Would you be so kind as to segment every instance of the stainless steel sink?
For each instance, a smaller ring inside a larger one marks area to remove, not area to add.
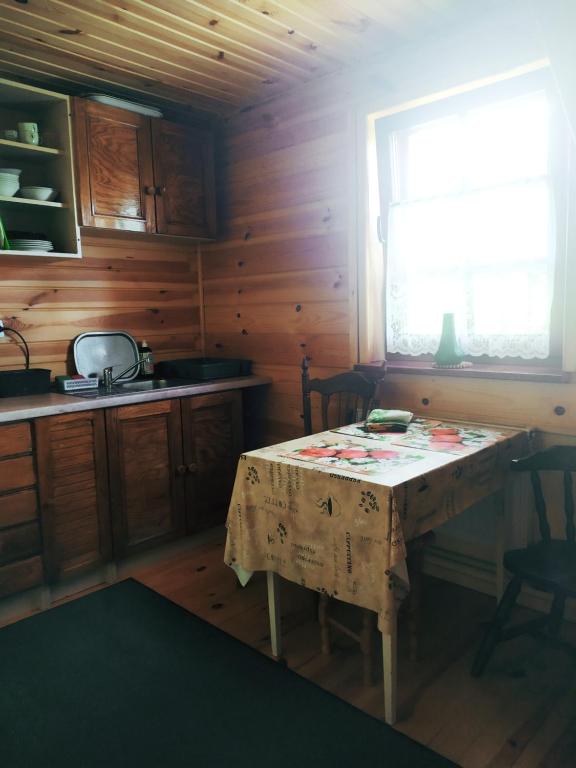
[[[206,383],[196,379],[182,379],[172,378],[170,379],[157,379],[134,381],[113,384],[110,389],[100,387],[96,390],[88,390],[69,393],[73,396],[89,399],[97,399],[111,397],[127,396],[140,393],[161,390],[174,389],[200,383]]]
[[[113,385],[121,391],[133,392],[131,391],[140,392],[150,391],[162,389],[176,388],[192,384],[199,383],[199,380],[177,379],[151,379],[153,380],[134,381]]]

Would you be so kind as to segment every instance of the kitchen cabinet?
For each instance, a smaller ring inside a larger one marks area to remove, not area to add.
[[[182,436],[180,402],[176,399],[111,408],[106,411],[111,500],[115,557],[121,558],[134,551],[185,534],[184,504],[184,478],[186,471],[182,456]]]
[[[82,99],[76,98],[74,102],[74,128],[81,222],[85,226],[99,227],[146,232],[155,232],[154,186],[149,119],[139,114]]]
[[[243,449],[242,416],[241,394],[237,390],[182,399],[183,444],[184,460],[187,470],[185,478],[186,492],[187,525],[189,532],[194,532],[220,524],[225,521],[235,476],[238,458]]]
[[[216,225],[212,135],[208,130],[155,118],[150,118],[125,110],[78,98],[74,102],[74,121],[81,218],[82,225],[208,239],[215,237]]]
[[[38,512],[36,484],[36,473],[34,468],[32,434],[29,422],[21,422],[0,427],[0,598],[41,584],[43,580],[43,573],[41,553],[41,539]]]
[[[38,474],[44,547],[44,561],[47,580],[52,582],[112,560],[111,524],[108,483],[104,411],[96,411],[53,416],[37,419],[35,423]]]
[[[243,449],[242,392],[234,390],[36,418],[34,425],[42,540],[39,526],[31,426],[28,422],[0,427],[0,595],[42,583],[42,548],[45,578],[50,584],[184,535],[218,525],[225,520],[238,458]]]
[[[107,409],[106,415],[114,544],[115,556],[120,557],[166,540],[214,526],[224,521],[234,478],[237,461],[242,449],[242,413],[240,392],[234,391]]]
[[[216,234],[215,186],[213,164],[213,140],[211,132],[205,130],[157,119],[151,119],[152,129],[154,172],[156,188],[155,200],[157,231],[170,235],[204,238],[214,238]]]
[[[5,130],[16,130],[18,123],[26,122],[38,124],[40,144],[30,144],[11,138],[0,138],[0,167],[20,170],[18,178],[20,189],[15,195],[0,194],[0,216],[10,238],[12,233],[35,233],[15,236],[50,241],[53,245],[53,251],[19,250],[12,245],[9,250],[0,250],[0,256],[37,256],[81,258],[81,247],[76,213],[70,113],[70,98],[65,95],[0,78],[0,126]],[[50,187],[55,191],[55,199],[41,200],[22,197],[22,188],[31,186]]]

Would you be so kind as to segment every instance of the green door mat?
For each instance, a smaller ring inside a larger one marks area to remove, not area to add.
[[[328,693],[131,579],[0,630],[0,767],[7,768],[125,768],[147,766],[158,768],[186,767],[275,768],[423,768],[455,765],[447,760]]]

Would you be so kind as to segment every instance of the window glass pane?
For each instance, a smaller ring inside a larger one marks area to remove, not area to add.
[[[417,355],[436,352],[444,313],[454,311],[463,349],[469,354],[501,357],[546,358],[549,353],[550,322],[555,255],[554,202],[549,168],[550,110],[545,92],[536,92],[470,109],[389,134],[390,159],[395,183],[388,213],[387,266],[387,346],[389,351]]]
[[[398,159],[401,183],[399,198],[412,200],[454,192],[461,189],[464,169],[460,149],[462,140],[461,121],[456,115],[445,119],[433,121],[403,132],[397,145],[402,153]]]
[[[504,187],[463,195],[460,210],[461,251],[472,268],[480,269],[485,265],[497,265],[503,268],[512,263],[545,262],[553,246],[550,210],[551,202],[548,181],[540,181]]]
[[[548,156],[549,110],[545,92],[539,92],[525,97],[498,103],[470,111],[465,117],[465,131],[467,146],[467,185],[473,187],[496,185],[526,178],[543,176],[548,173]]]
[[[504,336],[508,334],[522,335],[539,334],[545,332],[549,321],[547,303],[541,299],[549,294],[548,276],[545,269],[537,268],[504,271],[499,270],[497,275],[489,273],[480,273],[473,275],[471,284],[473,305],[474,334],[479,335]],[[490,304],[486,301],[490,296]]]

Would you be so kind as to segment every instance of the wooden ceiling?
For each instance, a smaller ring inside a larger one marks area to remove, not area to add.
[[[481,5],[485,9],[496,0],[379,0],[0,0],[0,75],[22,79],[69,92],[104,92],[128,97],[145,103],[183,105],[226,116],[245,106],[287,90],[297,84],[423,38],[469,19]]]

